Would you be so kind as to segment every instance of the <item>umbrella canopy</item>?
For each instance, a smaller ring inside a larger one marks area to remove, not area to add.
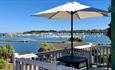
[[[69,2],[65,4],[51,9],[41,12],[33,14],[31,15],[35,16],[39,16],[44,17],[51,19],[56,18],[67,18],[71,19],[71,56],[73,56],[73,19],[76,18],[78,19],[85,18],[98,17],[107,16],[107,12],[103,10],[97,9],[89,6],[83,5],[77,2]]]
[[[37,13],[31,15],[36,16],[38,16],[45,17],[50,19],[55,18],[71,18],[71,12],[73,12],[74,13],[73,18],[78,18],[78,19],[82,18],[86,18],[95,17],[107,16],[107,11],[102,10],[94,8],[89,6],[83,5],[77,2],[69,2],[65,4],[51,9],[41,12]]]

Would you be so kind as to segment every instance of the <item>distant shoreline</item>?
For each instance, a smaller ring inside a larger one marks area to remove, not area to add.
[[[34,31],[28,31],[21,33],[0,33],[0,37],[4,37],[9,36],[13,37],[16,36],[40,36],[45,35],[58,34],[56,35],[61,34],[69,34],[72,32],[69,30],[63,30],[59,31],[53,30],[46,30],[48,31],[43,30],[39,31],[41,30],[36,31],[32,30]],[[107,32],[107,30],[97,30],[93,29],[95,30],[74,30],[73,33],[76,34],[106,34]]]

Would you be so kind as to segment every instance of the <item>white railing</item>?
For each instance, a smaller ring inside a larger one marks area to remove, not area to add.
[[[111,45],[94,45],[94,46],[86,48],[78,49],[74,48],[74,55],[76,56],[80,56],[84,57],[88,59],[88,65],[90,65],[94,64],[100,66],[98,65],[102,66],[106,66],[107,64],[107,60],[108,62],[109,55],[111,55]],[[43,52],[37,53],[38,57],[37,61],[38,60],[43,61],[47,61],[51,63],[53,62],[51,61],[54,61],[58,58],[64,56],[69,56],[71,54],[71,50],[69,47],[69,49],[55,50],[57,51]],[[45,60],[44,57],[47,59],[49,60]]]
[[[57,51],[43,52],[37,53],[38,57],[38,58],[34,60],[45,61],[51,63],[54,61],[56,61],[57,58],[64,56],[70,56],[71,54],[71,49],[69,48],[70,49],[65,48],[67,49],[55,50]],[[90,48],[80,49],[73,48],[75,49],[72,51],[74,51],[74,55],[77,56],[79,56],[84,57],[88,59],[88,64],[91,64],[91,53]]]
[[[111,45],[100,45],[102,46],[97,46],[99,47],[92,48],[92,64],[94,64],[98,66],[107,66],[108,61],[109,57],[111,54]]]
[[[14,58],[14,70],[77,70],[79,69],[74,69],[70,67],[63,66],[61,65],[62,66],[55,64],[57,63],[52,63],[57,61],[56,60],[56,59],[63,56],[69,56],[71,53],[71,49],[61,49],[63,50],[58,50],[54,51],[46,52],[37,53],[38,57],[38,58],[33,59],[29,60],[31,59],[18,58]],[[74,49],[74,54],[75,56],[79,56],[86,57],[88,60],[88,64],[89,66],[93,64],[103,66],[107,66],[107,62],[108,58],[111,53],[111,46],[105,45],[100,45],[100,47],[97,47],[98,45],[90,47],[89,48],[79,49]],[[46,59],[43,58],[45,57]]]
[[[73,68],[60,65],[56,65],[56,63],[49,63],[41,61],[37,61],[28,59],[20,58],[15,58],[14,64],[14,68],[12,69],[17,70],[78,70],[80,69],[75,69]]]

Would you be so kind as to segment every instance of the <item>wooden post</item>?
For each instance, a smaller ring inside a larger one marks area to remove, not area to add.
[[[25,64],[25,70],[28,70],[27,64]]]
[[[22,61],[21,66],[21,70],[24,70],[24,63]]]
[[[13,57],[13,70],[16,70],[16,62],[14,54]]]
[[[18,70],[18,62],[16,60],[15,66],[15,70]]]
[[[20,70],[20,65],[18,61],[16,61],[16,70]]]
[[[36,70],[36,66],[35,64],[33,70]]]

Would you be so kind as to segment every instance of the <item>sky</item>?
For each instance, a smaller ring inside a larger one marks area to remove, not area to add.
[[[50,20],[46,18],[37,17],[31,16],[34,12],[35,13],[50,9],[57,6],[64,4],[68,2],[76,1],[82,4],[87,5],[92,7],[101,9],[106,10],[107,10],[108,6],[111,5],[111,0],[0,0],[0,33],[11,33],[22,32],[34,30],[70,30],[70,20],[64,19],[56,20],[58,19],[53,20],[55,19],[50,19]],[[79,19],[74,19],[74,29],[77,30],[83,30],[100,29],[104,29],[108,28],[108,24],[109,24],[111,20],[111,16],[107,17],[101,17],[95,18]]]

